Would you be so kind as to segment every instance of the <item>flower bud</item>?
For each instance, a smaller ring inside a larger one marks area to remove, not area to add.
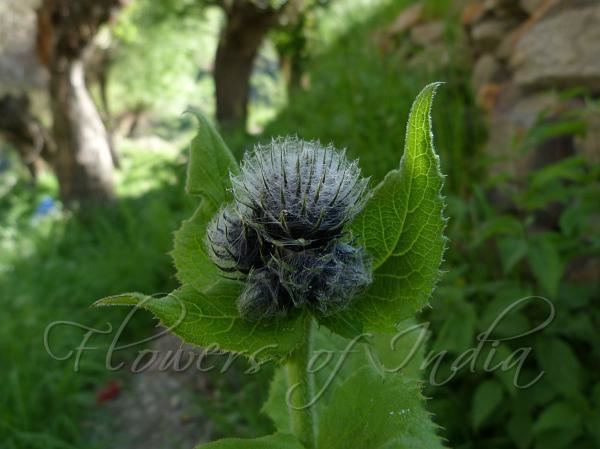
[[[345,228],[363,207],[368,195],[368,179],[362,177],[357,163],[348,161],[343,153],[330,146],[323,147],[317,142],[308,142],[293,138],[272,140],[270,145],[258,146],[244,157],[239,174],[231,177],[234,202],[222,208],[208,226],[206,239],[209,255],[220,269],[244,279],[245,286],[238,300],[238,308],[242,317],[252,321],[285,315],[291,308],[304,308],[321,315],[328,315],[343,309],[359,291],[371,282],[372,276],[368,257],[363,248],[354,246]]]
[[[256,232],[245,225],[237,211],[233,205],[228,205],[221,209],[208,226],[207,231],[207,245],[209,256],[220,269],[227,272],[238,272],[242,274],[248,274],[253,267],[261,264],[260,253],[260,247],[258,243]]]
[[[247,223],[266,240],[278,245],[315,246],[341,234],[345,224],[352,220],[364,205],[369,180],[363,178],[356,162],[348,162],[344,152],[337,151],[331,146],[322,147],[318,142],[308,142],[294,138],[272,140],[270,145],[256,147],[253,152],[246,153],[239,174],[231,178],[234,196],[240,206],[250,209],[253,213],[245,217]]]

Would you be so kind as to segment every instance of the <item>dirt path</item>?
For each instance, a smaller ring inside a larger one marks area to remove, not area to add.
[[[109,384],[101,394],[101,402],[85,426],[94,447],[110,449],[191,449],[204,442],[211,441],[213,432],[211,424],[202,413],[199,406],[199,399],[210,393],[206,376],[192,367],[184,372],[178,372],[172,368],[166,370],[160,369],[160,365],[169,351],[183,350],[198,353],[197,349],[181,344],[180,340],[172,336],[165,336],[152,343],[151,349],[158,350],[160,355],[149,368],[137,373],[129,373],[122,384]]]

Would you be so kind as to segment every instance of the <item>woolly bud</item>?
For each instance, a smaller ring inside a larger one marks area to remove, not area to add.
[[[348,162],[344,152],[339,152],[331,146],[322,147],[319,142],[306,142],[293,137],[274,140],[268,145],[255,147],[254,151],[246,154],[242,163],[240,173],[232,177],[233,193],[239,207],[248,207],[253,213],[245,218],[246,222],[266,240],[279,245],[295,245],[306,246],[318,244],[340,234],[345,224],[352,220],[364,205],[369,180],[363,178],[356,162]]]
[[[228,205],[220,210],[207,227],[207,246],[209,255],[216,265],[222,270],[228,272],[238,272],[244,274],[248,274],[253,267],[260,264],[260,249],[255,231],[249,228],[243,223],[241,218],[236,209],[232,205]]]
[[[278,274],[281,283],[287,292],[293,304],[297,307],[304,306],[323,315],[329,315],[345,308],[358,291],[372,282],[372,276],[367,256],[363,248],[356,248],[348,244],[334,240],[327,247],[320,249],[311,249],[300,251],[283,250],[281,256],[274,256],[271,264]]]
[[[256,321],[260,319],[266,319],[285,315],[290,307],[289,301],[289,297],[281,285],[276,273],[268,268],[264,267],[251,271],[246,281],[245,287],[238,300],[238,308],[241,316],[250,321]]]
[[[343,228],[364,206],[367,196],[368,180],[363,178],[356,162],[348,162],[344,152],[339,152],[331,146],[323,147],[317,142],[307,142],[294,138],[272,140],[270,145],[255,147],[254,151],[245,155],[239,174],[231,177],[235,202],[222,208],[208,226],[206,239],[209,254],[217,266],[226,272],[235,274],[246,282],[238,301],[238,308],[242,317],[252,321],[286,315],[293,308],[304,308],[321,315],[333,314],[347,306],[358,291],[370,283],[372,279],[368,258],[364,250],[351,244]]]

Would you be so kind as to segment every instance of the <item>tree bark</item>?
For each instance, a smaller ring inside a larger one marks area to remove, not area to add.
[[[255,58],[266,34],[272,26],[276,23],[282,8],[261,7],[249,0],[234,0],[229,6],[225,8],[226,22],[222,30],[215,58],[214,72],[217,118],[221,126],[230,128],[245,127],[247,115],[250,79]]]
[[[54,161],[54,168],[59,181],[61,197],[66,204],[78,203],[101,202],[113,199],[113,165],[108,134],[97,110],[85,86],[83,65],[80,60],[61,59],[52,65],[50,81],[51,105],[53,120],[53,134],[57,149]]]
[[[52,130],[56,149],[53,164],[59,183],[61,198],[66,205],[95,203],[109,201],[114,198],[113,181],[113,166],[109,136],[98,111],[86,87],[83,62],[84,53],[91,43],[99,27],[110,19],[114,9],[122,4],[123,0],[44,0],[38,12],[38,54],[50,73],[49,90],[53,123]]]

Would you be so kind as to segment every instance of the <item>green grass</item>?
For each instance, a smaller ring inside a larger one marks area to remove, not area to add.
[[[182,217],[189,213],[190,205],[182,193],[183,166],[173,163],[175,153],[149,156],[141,147],[123,157],[129,176],[120,182],[121,200],[115,208],[99,209],[78,215],[60,212],[35,220],[30,219],[42,193],[52,193],[52,188],[33,190],[17,185],[3,201],[7,213],[0,217],[2,232],[0,238],[0,303],[3,319],[0,335],[1,370],[0,375],[0,439],[2,448],[41,448],[84,447],[85,436],[80,433],[80,419],[87,409],[94,406],[96,392],[106,378],[115,375],[104,369],[104,354],[112,337],[92,337],[88,345],[98,346],[99,350],[83,353],[79,372],[74,372],[74,356],[66,361],[54,360],[44,349],[44,332],[47,325],[58,320],[67,320],[98,329],[105,329],[109,321],[115,331],[128,310],[96,310],[89,307],[95,299],[118,292],[136,290],[149,293],[170,291],[174,285],[173,270],[168,253],[171,247],[172,234]],[[49,343],[56,355],[61,356],[78,347],[85,330],[58,326],[50,335]],[[153,325],[149,318],[139,316],[126,328],[122,342],[151,334]],[[116,361],[126,356],[122,351],[116,355]]]

